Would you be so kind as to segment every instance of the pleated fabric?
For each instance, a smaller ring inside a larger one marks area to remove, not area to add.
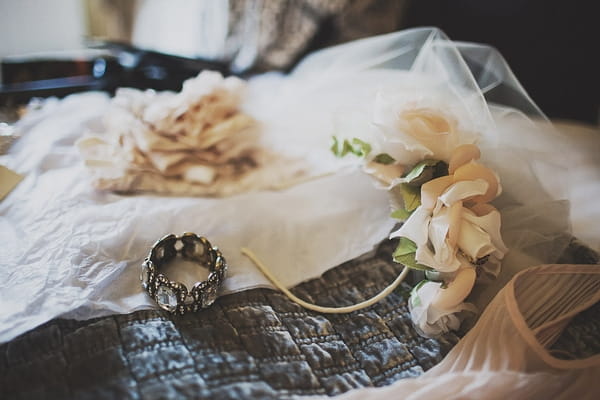
[[[484,312],[475,326],[440,363],[419,378],[403,380],[387,387],[375,389],[360,389],[341,396],[345,399],[397,398],[416,399],[536,399],[600,399],[600,353],[579,359],[573,354],[551,349],[554,344],[575,316],[597,303],[600,299],[600,265],[576,265],[554,264],[529,268],[516,275],[497,295]]]

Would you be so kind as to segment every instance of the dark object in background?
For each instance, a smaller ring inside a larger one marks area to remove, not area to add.
[[[82,55],[70,57],[54,57],[49,54],[41,56],[21,57],[10,57],[3,60],[1,64],[3,83],[0,87],[0,106],[14,106],[27,103],[32,97],[44,97],[53,96],[62,97],[72,93],[88,90],[101,90],[112,91],[116,86],[119,74],[122,69],[116,59],[108,54],[96,55]]]
[[[570,1],[544,0],[502,0],[490,1],[468,0],[341,0],[333,2],[326,0],[284,0],[277,2],[257,2],[256,18],[262,19],[258,37],[264,41],[257,44],[257,64],[247,72],[256,73],[274,69],[290,70],[305,55],[320,48],[363,37],[419,26],[438,26],[453,40],[491,44],[500,51],[525,89],[545,114],[552,118],[562,118],[597,123],[600,104],[600,59],[598,53],[600,34],[600,2],[589,0]],[[207,68],[226,72],[228,65],[195,60],[136,49],[125,45],[110,43],[105,48],[112,49],[117,55],[105,60],[107,73],[102,77],[86,80],[80,77],[60,82],[37,82],[37,84],[62,84],[62,94],[43,87],[1,87],[0,107],[10,94],[11,99],[36,93],[40,96],[52,94],[59,96],[81,90],[99,88],[111,92],[118,86],[179,90],[182,81]],[[236,0],[229,3],[234,11],[243,6],[245,0]],[[231,11],[232,18],[242,14]]]
[[[142,50],[125,44],[115,43],[104,43],[94,47],[100,50],[80,57],[64,58],[46,56],[40,57],[24,58],[8,57],[1,62],[3,83],[0,87],[0,106],[14,106],[27,103],[31,98],[53,96],[62,97],[72,93],[88,90],[99,90],[111,93],[118,87],[131,87],[141,89],[172,90],[179,91],[183,81],[196,75],[204,69],[210,69],[226,74],[228,69],[226,64],[163,54],[158,52]]]
[[[496,47],[505,58],[524,88],[545,114],[551,118],[571,119],[598,124],[600,101],[600,3],[595,1],[519,0],[488,1],[472,0],[412,0],[404,21],[407,28],[426,25],[439,27],[453,40],[485,43]]]

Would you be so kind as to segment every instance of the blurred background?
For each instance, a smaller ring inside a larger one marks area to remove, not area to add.
[[[0,102],[18,102],[32,94],[64,94],[74,91],[97,88],[111,90],[120,85],[176,89],[185,78],[195,75],[199,69],[208,68],[245,75],[271,70],[290,70],[305,54],[320,48],[360,38],[418,26],[437,26],[447,33],[451,39],[489,44],[499,49],[531,97],[550,118],[575,121],[592,125],[598,125],[600,104],[599,3],[595,1],[517,0],[488,1],[466,0],[181,0],[174,1],[154,0],[0,0],[0,48],[2,91]]]

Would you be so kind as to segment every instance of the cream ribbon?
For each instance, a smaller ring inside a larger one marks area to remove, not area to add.
[[[350,306],[334,307],[325,307],[309,303],[297,297],[282,284],[279,281],[259,259],[252,251],[247,248],[241,248],[241,253],[250,259],[268,279],[272,282],[274,286],[286,295],[289,299],[305,308],[316,312],[333,314],[336,313],[348,313],[368,307],[378,302],[387,296],[395,290],[405,278],[409,270],[406,265],[396,279],[388,286],[376,295],[364,301]]]

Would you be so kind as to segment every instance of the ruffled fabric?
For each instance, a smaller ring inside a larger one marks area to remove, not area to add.
[[[225,196],[246,191],[284,187],[307,177],[309,168],[298,160],[282,157],[261,144],[259,123],[252,117],[240,110],[246,83],[235,77],[224,78],[217,72],[205,71],[184,83],[181,92],[157,92],[123,88],[118,90],[104,118],[104,132],[89,134],[76,143],[93,178],[93,184],[97,189],[121,192],[151,192],[173,195],[196,195]]]

